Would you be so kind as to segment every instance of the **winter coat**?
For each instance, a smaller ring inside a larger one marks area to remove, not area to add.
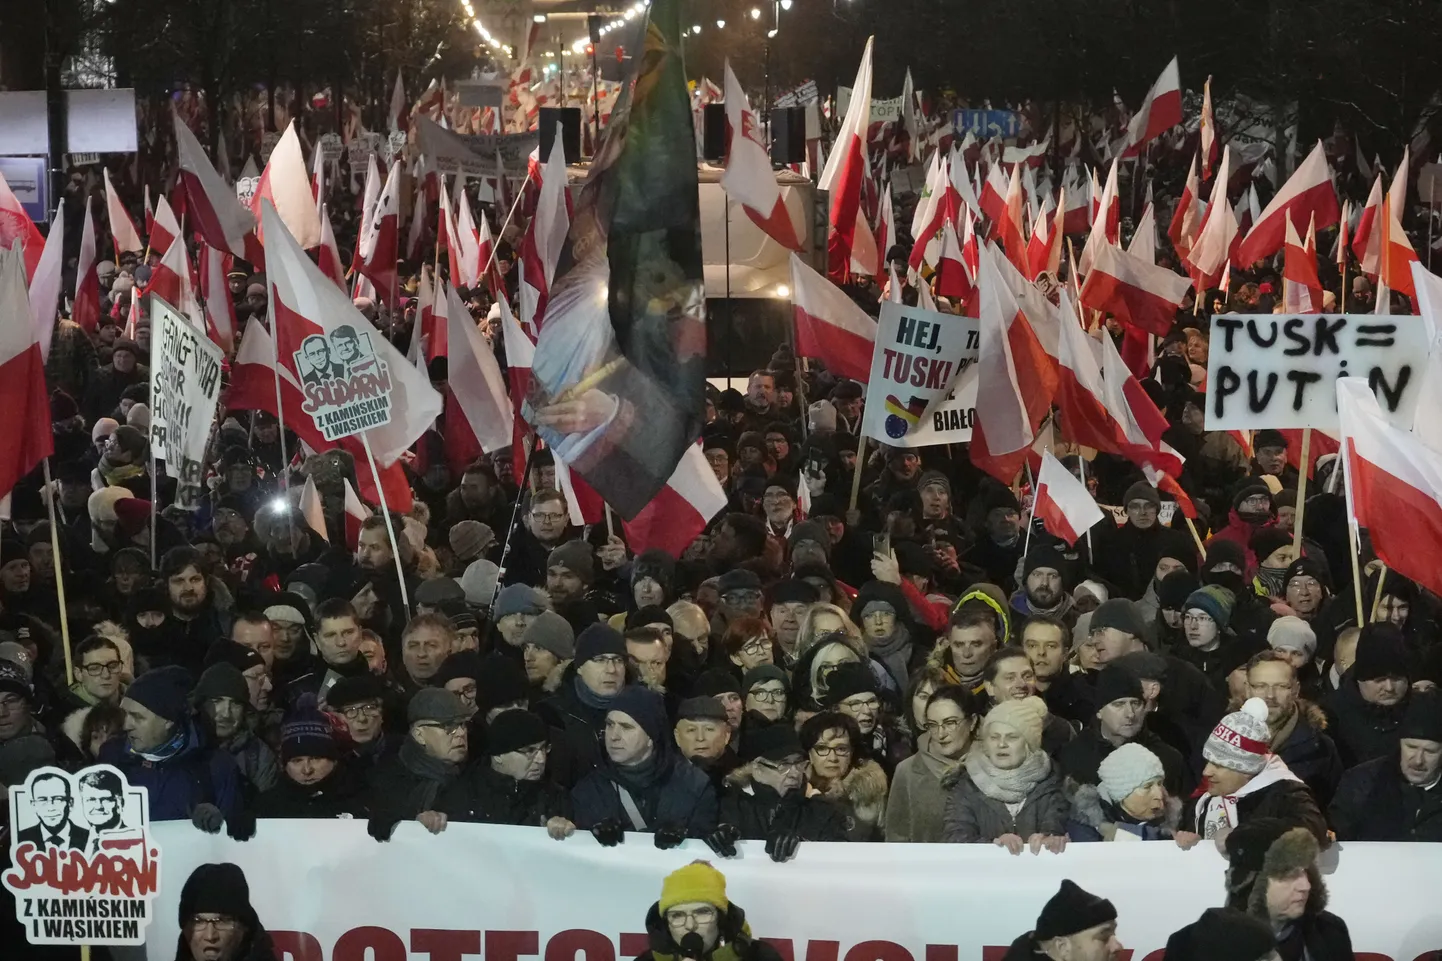
[[[1120,807],[1102,799],[1096,786],[1085,784],[1077,787],[1071,798],[1071,813],[1067,826],[1067,835],[1071,841],[1086,842],[1129,840],[1152,841],[1173,839],[1181,820],[1183,804],[1179,798],[1168,795],[1165,811],[1159,821],[1137,822],[1125,814]]]
[[[543,826],[553,817],[571,818],[572,811],[569,793],[554,783],[546,780],[531,782],[518,780],[495,771],[484,761],[466,769],[463,775],[470,783],[474,805],[466,814],[465,820],[487,823],[529,826]]]
[[[1399,753],[1394,753],[1366,762],[1347,771],[1338,785],[1328,813],[1339,841],[1442,841],[1442,789],[1437,784],[1425,790],[1409,784],[1401,774]]]
[[[1055,768],[1029,792],[1017,814],[1013,817],[1005,804],[984,794],[963,768],[955,772],[946,801],[944,817],[943,841],[950,843],[989,843],[1004,835],[1014,834],[1026,839],[1036,834],[1060,836],[1066,834],[1069,804],[1062,788],[1062,780]]]
[[[102,746],[97,759],[99,763],[113,765],[125,775],[130,785],[144,787],[148,792],[149,817],[152,821],[189,820],[198,805],[206,803],[216,806],[228,820],[242,809],[241,775],[229,753],[204,742],[197,728],[191,723],[184,743],[177,753],[163,761],[153,762],[132,753],[123,735],[113,737]]]
[[[1406,699],[1396,705],[1388,707],[1372,704],[1364,700],[1353,672],[1349,671],[1343,675],[1339,689],[1326,697],[1323,706],[1328,718],[1328,727],[1345,767],[1349,768],[1392,753],[1396,750],[1399,738],[1398,731],[1406,711]]]
[[[1172,529],[1158,522],[1148,529],[1137,528],[1129,519],[1123,526],[1100,525],[1093,530],[1093,572],[1117,589],[1114,595],[1136,600],[1142,598],[1153,579],[1158,561],[1163,556],[1176,558],[1195,568],[1197,550],[1186,531]]]
[[[573,664],[565,672],[556,693],[536,704],[536,712],[554,729],[560,729],[559,737],[553,735],[548,774],[563,786],[573,787],[597,767],[605,756],[601,736],[605,723],[606,711],[588,706],[580,701],[575,689],[578,678]]]
[[[1345,769],[1335,743],[1326,732],[1328,721],[1325,713],[1318,705],[1306,700],[1297,700],[1298,718],[1284,741],[1272,744],[1272,749],[1286,764],[1288,768],[1308,785],[1321,807],[1326,808],[1330,803]]]
[[[223,747],[232,757],[245,782],[245,787],[251,797],[273,788],[281,778],[280,764],[273,750],[255,734],[248,730],[240,733],[228,740]]]
[[[1231,797],[1235,806],[1235,825],[1262,818],[1278,818],[1294,826],[1307,828],[1324,848],[1330,845],[1327,823],[1310,789],[1275,755],[1268,755],[1267,766]],[[1225,803],[1226,799],[1202,793],[1185,810],[1182,825],[1183,831],[1204,834],[1208,810],[1211,805]]]
[[[1286,961],[1353,961],[1354,955],[1349,932],[1345,922],[1325,910],[1328,899],[1327,887],[1318,866],[1314,862],[1306,870],[1312,885],[1302,917],[1277,931],[1277,956]],[[1254,875],[1254,880],[1229,889],[1226,907],[1242,911],[1270,926],[1270,913],[1267,906],[1268,862],[1294,864],[1301,852],[1297,851],[1295,842],[1287,840],[1284,836],[1272,844],[1265,856],[1262,869]]]
[[[841,807],[846,827],[846,841],[873,841],[881,839],[881,824],[884,820],[887,797],[887,778],[880,765],[871,760],[861,760],[842,778],[828,785],[824,790],[808,787],[808,793],[826,798]]]
[[[942,841],[946,793],[942,786],[945,776],[955,771],[958,765],[943,760],[923,750],[899,763],[893,776],[886,807],[885,838],[886,842],[909,842],[934,843]]]
[[[433,780],[407,764],[408,757],[412,759],[424,751],[413,741],[409,740],[402,744],[401,749],[378,763],[371,776],[365,802],[373,823],[392,827],[400,821],[412,820],[425,811],[435,811],[446,815],[449,821],[482,820],[474,815],[481,805],[476,783],[468,766],[463,765],[447,779],[428,783]]]
[[[1053,678],[1046,690],[1037,692],[1046,704],[1050,716],[1059,717],[1078,726],[1084,726],[1092,721],[1095,716],[1095,709],[1087,688],[1081,680],[1064,665],[1062,673]]]
[[[721,913],[718,924],[719,934],[717,944],[695,961],[782,961],[781,955],[769,944],[753,937],[742,908],[732,903]],[[683,952],[671,936],[669,926],[659,911],[658,904],[653,904],[649,910],[645,922],[649,948],[636,957],[636,961],[680,961]]]
[[[782,796],[773,789],[752,781],[750,765],[736,769],[728,776],[720,799],[718,823],[736,827],[746,840],[767,840],[780,833],[794,833],[803,841],[826,841],[839,842],[847,840],[845,814],[837,805],[821,796],[808,796],[804,788]]]
[[[359,772],[342,760],[328,777],[313,785],[301,785],[287,777],[282,777],[276,785],[260,794],[253,806],[256,818],[333,819],[366,818],[369,814],[362,795],[365,786]]]
[[[621,799],[616,767],[609,760],[582,779],[571,791],[574,821],[579,828],[589,830],[604,822],[615,821],[633,831],[652,833],[662,827],[684,831],[687,837],[704,838],[716,827],[718,813],[718,798],[706,774],[676,753],[665,752],[657,760],[657,770],[648,787],[632,793],[644,823],[636,825],[628,815]]]
[[[1250,548],[1250,540],[1255,533],[1265,527],[1273,526],[1274,522],[1268,521],[1262,524],[1252,524],[1243,519],[1237,510],[1234,508],[1229,511],[1228,524],[1212,535],[1205,543],[1208,548],[1217,541],[1229,541],[1238,545],[1244,551],[1245,567],[1244,576],[1250,576],[1256,571],[1259,562]]]
[[[1055,755],[1059,770],[1064,778],[1077,784],[1095,785],[1100,782],[1099,767],[1102,761],[1117,748],[1102,735],[1097,722],[1093,722]],[[1151,751],[1161,761],[1164,772],[1164,785],[1168,793],[1175,797],[1187,797],[1195,786],[1195,778],[1180,753],[1165,742],[1147,727],[1143,727],[1133,742]]]

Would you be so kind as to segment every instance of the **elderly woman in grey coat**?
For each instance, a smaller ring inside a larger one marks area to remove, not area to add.
[[[1047,712],[1044,702],[1036,697],[1004,701],[992,709],[982,722],[979,742],[971,749],[949,790],[944,817],[943,841],[958,843],[994,843],[1017,855],[1029,845],[1034,854],[1044,847],[1059,854],[1065,847],[1069,805],[1050,757],[1041,750],[1042,734]]]

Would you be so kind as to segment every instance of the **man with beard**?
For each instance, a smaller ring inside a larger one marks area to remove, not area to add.
[[[1246,667],[1248,696],[1262,699],[1268,708],[1268,725],[1272,750],[1287,764],[1288,768],[1308,785],[1323,808],[1330,803],[1344,769],[1336,745],[1326,731],[1328,724],[1325,713],[1316,705],[1302,698],[1297,671],[1288,655],[1278,650],[1268,650],[1252,656]]]
[[[1395,752],[1401,723],[1406,714],[1411,670],[1400,631],[1392,624],[1372,623],[1363,627],[1357,643],[1356,656],[1351,670],[1342,677],[1339,688],[1325,699],[1323,706],[1344,765],[1348,768]]]
[[[866,488],[865,495],[874,515],[884,517],[893,498],[898,492],[915,492],[921,475],[920,458],[915,450],[903,448],[885,448],[885,468],[880,477]],[[908,520],[914,515],[908,514]]]
[[[1114,666],[1099,671],[1093,694],[1094,712],[1086,727],[1072,740],[1064,745],[1056,755],[1062,774],[1078,784],[1100,784],[1100,763],[1121,745],[1135,743],[1146,748],[1161,761],[1165,773],[1164,785],[1171,796],[1186,797],[1193,785],[1194,779],[1181,754],[1146,727],[1147,709],[1142,683],[1122,668]]]
[[[1152,581],[1160,558],[1173,557],[1194,565],[1196,551],[1187,533],[1161,525],[1159,518],[1161,500],[1157,489],[1144,481],[1138,481],[1127,488],[1123,499],[1128,521],[1120,527],[1104,524],[1093,529],[1093,564],[1096,575],[1116,587],[1116,595],[1138,601],[1143,597]]]
[[[1435,691],[1414,692],[1399,728],[1398,752],[1363,763],[1343,774],[1328,814],[1340,841],[1442,841],[1442,760],[1442,695]]]
[[[160,628],[143,638],[136,637],[136,653],[154,664],[177,664],[196,674],[202,669],[205,653],[214,642],[229,637],[230,617],[217,609],[212,601],[200,554],[193,547],[173,547],[160,560],[160,578],[165,586],[168,604],[164,621]]]
[[[1060,544],[1036,543],[1026,556],[1022,568],[1022,585],[1010,596],[1010,607],[1021,618],[1039,614],[1057,618],[1070,627],[1076,620],[1071,592],[1074,585],[1076,564],[1065,555]]]

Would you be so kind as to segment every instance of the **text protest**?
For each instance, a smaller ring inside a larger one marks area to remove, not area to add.
[[[383,426],[390,422],[392,382],[388,365],[375,354],[369,331],[359,331],[352,325],[340,325],[327,335],[315,334],[306,337],[293,357],[296,370],[300,372],[305,398],[302,408],[311,418],[327,440],[332,441]]]
[[[869,397],[862,424],[862,434],[895,446],[918,446],[908,437],[943,404],[967,368],[976,360],[979,346],[978,320],[889,302],[883,304],[878,324],[869,379]]]
[[[150,370],[151,442],[157,459],[165,459],[168,473],[177,479],[176,506],[189,510],[199,509],[205,492],[204,475],[205,454],[217,405],[221,381],[223,351],[160,298],[151,295],[151,314],[153,337],[152,362]]]

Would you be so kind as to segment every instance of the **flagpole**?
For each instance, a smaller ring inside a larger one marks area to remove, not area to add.
[[[1336,469],[1345,470],[1343,479],[1345,499],[1347,510],[1347,522],[1351,563],[1353,578],[1353,589],[1358,627],[1365,624],[1363,608],[1362,589],[1359,559],[1359,537],[1355,515],[1352,485],[1347,462],[1351,440],[1343,433],[1339,455],[1341,462]]]
[[[282,482],[283,495],[288,498],[288,462],[284,436],[285,432],[281,380],[281,364],[278,353],[278,325],[272,322],[270,326],[273,354],[274,373],[278,426],[278,441],[280,448],[280,471]]]
[[[406,616],[409,616],[410,607],[403,566],[393,522],[387,504],[385,494],[368,436],[368,431],[362,431],[360,435],[376,488],[380,511],[384,519],[391,545],[396,569],[401,597]]]
[[[519,488],[498,566],[498,573],[488,609],[493,608],[500,591],[502,582],[507,570],[507,564],[511,550],[512,536],[517,528],[521,505],[524,499]],[[539,435],[533,432],[527,446],[526,457],[521,480],[523,484],[529,475],[529,465],[539,441]],[[488,621],[488,638],[494,630],[494,618]],[[608,517],[609,519],[609,505],[607,505]]]
[[[861,483],[861,476],[863,471],[867,437],[862,433],[858,439],[858,449],[856,453],[856,461],[853,473],[848,512],[855,511],[857,507]]]
[[[1300,461],[1300,466],[1293,537],[1293,546],[1300,556],[1303,534],[1303,526],[1309,470],[1309,462],[1312,428],[1303,428]]]
[[[487,263],[480,274],[482,278],[488,275],[490,270],[496,259],[502,238],[512,219],[531,177],[531,172],[528,166],[527,174],[517,191],[505,220],[493,241],[490,256]]]
[[[1085,458],[1078,452],[1078,458],[1080,474],[1080,479],[1084,489],[1086,487]],[[1089,527],[1086,532],[1089,562],[1094,562],[1094,555],[1091,528]],[[1035,505],[1035,497],[1033,503]]]
[[[1347,257],[1344,249],[1341,253],[1341,263],[1340,267],[1341,277],[1341,288],[1339,312],[1345,314],[1346,310],[1347,282],[1346,284]]]
[[[734,314],[731,289],[731,261],[729,224],[730,220],[730,200],[723,188],[723,200],[725,212],[724,222],[725,250],[726,263],[725,268],[726,301],[727,313],[726,364],[726,378],[727,388],[731,388],[732,366],[732,342],[735,335],[734,324]],[[789,326],[794,347],[794,320]],[[803,412],[802,423],[805,431],[805,417]]]
[[[1203,542],[1191,518],[1182,511],[1184,520],[1197,546],[1202,560],[1205,561],[1206,555],[1206,550]],[[1177,508],[1180,510],[1180,503]]]
[[[1379,581],[1375,591],[1369,619],[1369,623],[1376,621],[1387,573],[1387,565],[1382,562],[1379,572]]]
[[[1039,493],[1035,477],[1032,472],[1028,458],[1026,463],[1027,473],[1032,492],[1032,498],[1025,538],[1023,557],[1029,552],[1029,545],[1035,518],[1035,508]],[[1044,451],[1049,451],[1049,448],[1044,448]]]
[[[51,477],[50,458],[46,457],[42,460],[44,478],[47,495],[46,499],[49,518],[53,563],[56,581],[56,585],[67,685],[73,680],[73,665],[66,599],[64,586],[63,565],[58,533],[58,521],[55,505],[57,494]],[[154,551],[154,540],[152,536],[152,558]]]

